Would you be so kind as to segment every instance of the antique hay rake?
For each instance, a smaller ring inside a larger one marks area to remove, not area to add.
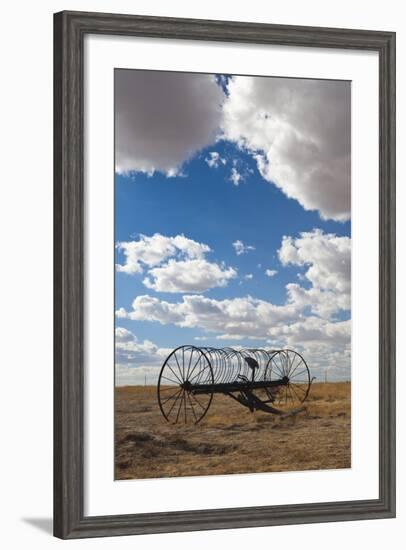
[[[259,410],[275,414],[291,414],[302,409],[302,403],[307,399],[312,382],[309,369],[304,359],[298,352],[291,350],[242,349],[201,347],[186,345],[173,350],[166,359],[160,371],[157,389],[159,407],[165,419],[172,423],[198,423],[204,418],[211,404],[214,394],[223,394],[232,398],[251,411]]]

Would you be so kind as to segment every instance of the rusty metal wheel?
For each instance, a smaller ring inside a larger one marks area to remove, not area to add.
[[[272,381],[286,377],[288,379],[288,383],[269,390],[269,394],[274,407],[282,412],[287,412],[301,406],[306,400],[310,391],[311,381],[310,372],[307,364],[302,355],[295,351],[286,349],[275,351],[270,357],[265,374],[265,379]]]
[[[192,346],[181,346],[173,351],[166,359],[159,374],[157,390],[159,407],[165,419],[171,423],[197,423],[201,421],[209,409],[213,396],[210,386],[214,383],[213,372],[210,362],[204,352],[199,348]],[[207,384],[209,388],[205,394],[194,395],[192,389],[195,384]]]

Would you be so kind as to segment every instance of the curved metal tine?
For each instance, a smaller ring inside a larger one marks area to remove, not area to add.
[[[249,371],[248,373],[249,368],[247,363],[246,363],[243,351],[239,350],[235,350],[235,355],[239,365],[239,376],[244,376],[245,378],[249,378]]]
[[[213,378],[215,382],[215,380],[217,373],[217,361],[216,352],[215,348],[209,348],[208,353],[207,351],[206,355],[211,365],[213,373]]]
[[[231,382],[235,380],[237,376],[238,366],[236,359],[235,350],[231,348],[227,348],[227,371],[225,381],[227,383]]]
[[[269,355],[267,351],[263,349],[262,351],[263,369],[262,367],[261,379],[263,378],[265,381],[266,373],[266,368],[268,364],[269,359]]]
[[[278,356],[280,352],[278,351],[270,355],[271,356],[267,367],[268,377],[269,375],[269,380],[274,380],[283,377],[283,375],[278,364],[277,360],[277,356]]]
[[[224,350],[223,359],[224,359],[225,367],[223,381],[224,382],[226,383],[233,374],[233,370],[235,367],[232,362],[230,352],[229,350]]]
[[[200,383],[208,384],[212,384],[213,380],[211,374],[213,370],[213,367],[211,362],[206,355],[205,358],[205,363],[207,363],[204,367],[201,372]]]
[[[204,384],[211,382],[210,377],[210,366],[207,362],[200,371],[197,379],[197,383]]]
[[[233,366],[231,359],[230,350],[228,349],[224,349],[224,354],[225,368],[222,382],[227,383],[229,379],[232,374],[232,370]]]
[[[252,357],[252,355],[246,350],[240,350],[239,353],[240,359],[242,364],[243,372],[244,370],[244,375],[247,379],[251,381],[252,377],[252,371],[249,366],[247,362],[245,361],[245,357]]]
[[[264,369],[264,380],[270,380],[271,378],[271,369],[270,367],[272,354],[268,351],[265,350],[266,355],[267,357]]]
[[[215,380],[215,382],[222,382],[224,378],[226,370],[226,363],[223,350],[217,350],[218,364],[218,371],[217,376]]]
[[[189,382],[194,382],[192,381],[197,380],[193,383],[198,384],[202,382],[201,377],[203,372],[207,370],[209,370],[210,365],[207,361],[206,363],[201,370],[200,368],[197,373],[196,372],[192,378],[190,378]],[[202,353],[201,357],[204,357]]]
[[[273,378],[273,371],[274,357],[277,352],[275,352],[270,351],[268,352],[269,356],[269,359],[266,368],[266,375],[267,379],[272,380]]]
[[[275,355],[273,360],[275,365],[275,368],[278,372],[282,379],[285,375],[285,357],[283,353],[283,350],[279,350]]]
[[[221,350],[217,350],[216,355],[217,368],[215,376],[215,383],[221,382],[224,376],[225,367],[224,358],[223,354]]]
[[[200,348],[205,357],[202,359],[203,363],[208,361],[212,367],[213,368],[212,358],[211,353],[211,348],[207,347],[203,348]],[[201,362],[200,365],[202,364]]]
[[[187,381],[189,376],[189,373],[191,365],[194,352],[198,349],[192,346],[191,345],[191,350],[188,361],[187,360],[188,365],[187,367],[185,380]]]
[[[221,378],[222,373],[222,369],[221,354],[219,349],[215,348],[213,348],[212,353],[212,357],[213,363],[212,361],[213,381],[214,383],[218,383]]]
[[[284,350],[281,350],[279,354],[278,353],[279,362],[283,376],[286,376],[287,372],[287,358]]]
[[[217,383],[221,373],[220,355],[217,349],[213,348],[210,355],[211,359],[213,374],[214,383]]]
[[[226,383],[233,373],[233,365],[231,360],[230,351],[228,350],[224,350],[223,355],[224,364],[225,366],[223,378],[223,382],[225,382]]]
[[[269,356],[266,350],[261,348],[257,350],[261,358],[260,367],[260,371],[258,377],[259,380],[265,379],[266,372],[266,368],[269,360]]]
[[[218,383],[222,383],[225,381],[227,370],[227,365],[226,354],[224,350],[223,349],[219,349],[217,350],[218,362],[218,371],[216,375],[215,382]]]
[[[266,368],[268,361],[269,356],[268,356],[267,352],[263,349],[261,349],[260,352],[262,361],[261,362],[261,370],[259,378],[262,380],[263,379],[265,379],[266,369]]]
[[[214,381],[216,381],[216,377],[218,373],[217,362],[216,353],[216,349],[214,348],[205,348],[204,352],[212,368]]]
[[[237,351],[236,352],[236,356],[240,367],[239,376],[243,375],[246,379],[250,380],[250,370],[248,364],[245,360],[245,356],[248,356],[248,354],[245,354],[243,350],[239,350]]]
[[[211,371],[210,372],[210,368],[205,370],[205,372],[204,376],[200,379],[200,383],[212,383],[211,374],[212,371],[213,373],[213,381],[215,381],[216,371],[216,349],[211,347],[209,348],[205,348],[204,353],[208,362],[211,367]]]
[[[231,357],[230,353],[231,349],[232,348],[223,348],[223,356],[225,363],[225,369],[223,378],[222,383],[227,383],[232,373],[232,363],[230,359]]]
[[[235,382],[242,373],[243,375],[242,368],[241,356],[237,350],[232,349],[230,353],[230,364],[232,365],[232,369],[230,370],[230,374],[229,381],[231,382]]]
[[[246,378],[250,381],[252,381],[255,374],[255,368],[250,368],[249,365],[245,359],[247,357],[249,357],[255,360],[256,360],[255,354],[250,350],[246,349],[242,349],[240,353],[244,360],[243,365],[244,363],[244,369]]]
[[[252,380],[256,380],[261,369],[261,355],[257,349],[252,349],[250,351],[254,357],[255,361],[257,362],[258,368],[254,369],[252,375]]]

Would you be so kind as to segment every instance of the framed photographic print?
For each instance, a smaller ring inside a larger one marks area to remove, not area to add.
[[[395,34],[388,32],[318,28],[74,12],[55,14],[55,391],[54,532],[60,539],[394,517],[395,511]]]

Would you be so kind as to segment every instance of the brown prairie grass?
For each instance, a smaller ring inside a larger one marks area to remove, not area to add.
[[[253,413],[226,396],[215,395],[206,417],[198,424],[182,424],[172,425],[166,422],[158,407],[155,387],[131,386],[115,388],[115,479],[151,478],[241,473],[295,471],[344,468],[351,467],[351,384],[347,382],[337,383],[314,383],[305,406],[305,410],[297,415],[282,417],[257,411]]]

